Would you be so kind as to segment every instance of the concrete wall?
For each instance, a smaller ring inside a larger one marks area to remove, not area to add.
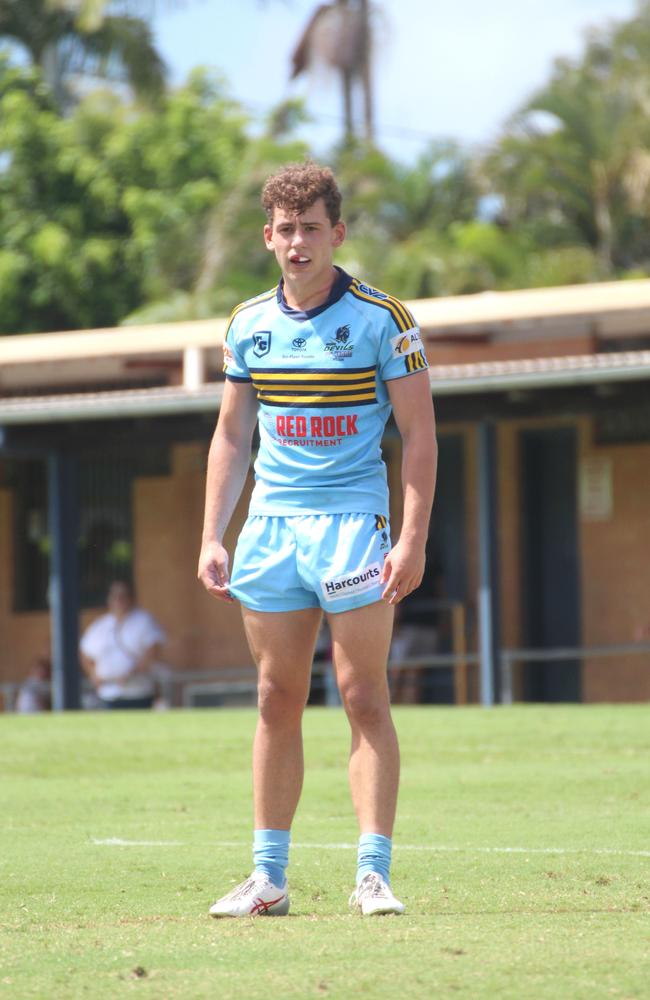
[[[650,444],[617,445],[604,448],[592,445],[589,426],[582,438],[582,459],[595,456],[611,460],[612,504],[611,516],[600,520],[580,520],[583,603],[583,634],[586,645],[600,645],[633,641],[639,628],[650,624]],[[612,659],[594,659],[586,663],[583,676],[585,701],[650,700],[650,653]]]
[[[446,342],[442,339],[425,338],[427,357],[430,365],[453,365],[511,360],[525,358],[541,358],[591,354],[594,350],[594,336],[585,334],[571,337],[553,337],[546,340],[524,341],[516,339],[486,343],[479,339],[472,343],[470,338],[465,344],[458,335]]]

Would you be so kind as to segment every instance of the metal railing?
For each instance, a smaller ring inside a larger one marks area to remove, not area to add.
[[[204,694],[223,698],[226,703],[234,696],[249,696],[253,703],[257,685],[255,669],[250,666],[217,670],[173,670],[164,666],[155,672],[161,698],[168,705],[192,706]],[[517,648],[500,650],[500,703],[506,705],[514,702],[513,680],[513,668],[516,663],[537,662],[553,662],[645,654],[650,656],[650,641],[597,646],[555,647],[545,649]],[[480,665],[479,652],[468,652],[462,649],[456,652],[389,659],[388,668],[391,679],[408,670],[423,671],[452,668],[454,673],[454,701],[458,706],[468,702],[467,679],[468,667]],[[13,712],[22,681],[0,681],[0,694],[5,712]],[[313,674],[317,684],[323,686],[331,664],[327,660],[314,663]],[[84,679],[83,692],[92,693],[92,686]],[[46,691],[50,687],[43,682],[42,689]]]
[[[503,649],[500,653],[500,664],[501,704],[512,704],[514,699],[513,694],[513,665],[517,662],[555,662],[569,660],[578,660],[640,654],[650,654],[650,642],[638,642],[597,646],[555,647],[544,649]]]
[[[217,704],[222,700],[225,705],[234,699],[239,703],[247,702],[254,704],[257,687],[256,671],[252,666],[209,670],[176,670],[163,666],[154,671],[160,700],[168,706],[191,707],[201,704],[202,699],[214,698]],[[388,664],[389,675],[393,677],[409,670],[425,671],[450,667],[454,669],[456,704],[458,700],[457,670],[463,672],[462,690],[467,694],[466,673],[468,665],[478,663],[478,654],[463,652],[459,654],[452,653],[391,659]],[[0,695],[4,712],[14,712],[22,681],[0,681]],[[316,661],[312,669],[313,689],[331,691],[334,685],[328,683],[328,673],[331,677],[332,665],[330,661]],[[92,696],[94,688],[85,677],[82,683],[83,695]],[[51,691],[51,684],[43,681],[38,687],[45,695]],[[336,700],[326,698],[326,704],[337,704]]]

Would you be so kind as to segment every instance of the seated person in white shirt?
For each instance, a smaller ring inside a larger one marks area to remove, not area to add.
[[[151,672],[152,666],[160,659],[165,633],[150,613],[135,606],[131,585],[124,581],[114,581],[109,587],[107,601],[108,612],[92,623],[84,633],[80,643],[81,662],[85,672],[95,687],[99,697],[106,707],[112,709],[135,708],[151,708],[154,699],[155,685]]]

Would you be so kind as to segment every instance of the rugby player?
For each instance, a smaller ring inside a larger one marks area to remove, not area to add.
[[[288,165],[266,181],[261,196],[267,219],[263,240],[282,271],[278,286],[234,308],[224,346],[226,380],[221,410],[208,457],[205,519],[198,575],[206,589],[219,600],[240,602],[247,638],[258,669],[258,718],[253,751],[254,818],[253,873],[209,909],[212,916],[285,915],[290,908],[286,876],[291,827],[303,783],[302,717],[309,690],[313,651],[323,612],[330,628],[336,680],[351,729],[349,780],[359,831],[357,875],[350,905],[364,915],[404,912],[390,885],[391,848],[399,779],[399,747],[390,711],[387,665],[395,605],[419,586],[422,578],[437,459],[434,416],[425,353],[415,320],[402,302],[350,276],[332,262],[346,235],[339,189],[330,169],[310,162]],[[402,440],[403,518],[398,540],[391,546],[387,478],[379,444],[391,409]],[[223,539],[247,475],[256,423],[260,440],[248,519],[239,536],[231,570]]]

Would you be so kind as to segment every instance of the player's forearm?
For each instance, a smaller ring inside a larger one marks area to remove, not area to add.
[[[402,469],[403,513],[400,540],[424,548],[427,541],[431,511],[435,492],[438,450],[434,429],[416,428],[403,441]]]
[[[244,448],[240,442],[231,439],[217,430],[211,444],[207,465],[205,510],[203,532],[203,543],[214,541],[221,543],[244,486],[250,461],[250,446]]]

